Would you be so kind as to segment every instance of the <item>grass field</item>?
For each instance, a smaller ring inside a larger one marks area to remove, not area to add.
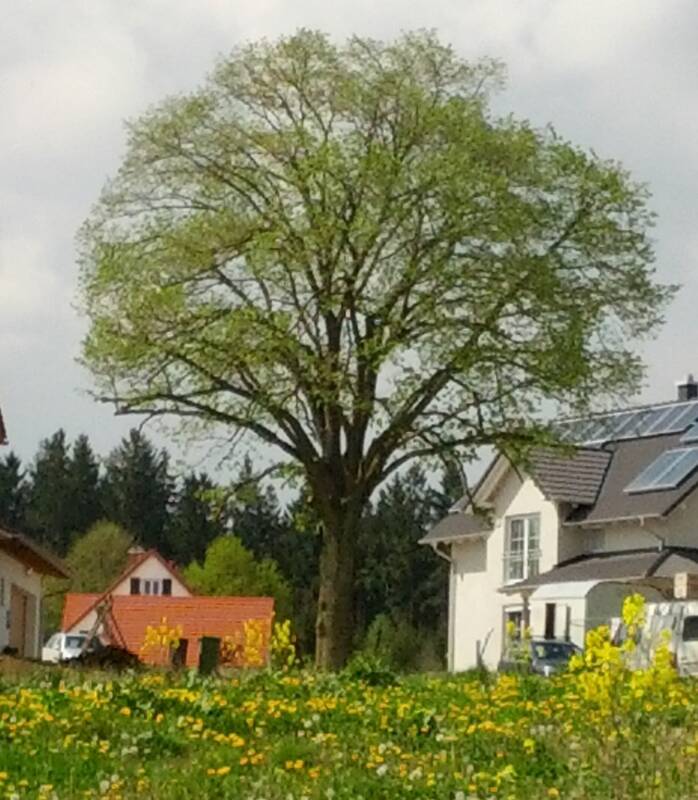
[[[23,798],[248,798],[257,800],[413,798],[586,798],[672,798],[698,798],[698,686],[678,679],[665,663],[643,673],[628,673],[608,652],[575,673],[548,680],[511,676],[409,677],[393,680],[390,674],[371,669],[337,676],[300,672],[256,673],[223,680],[149,673],[112,678],[55,670],[6,678],[0,685],[0,797]]]

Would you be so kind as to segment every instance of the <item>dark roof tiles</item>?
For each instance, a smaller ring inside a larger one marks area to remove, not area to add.
[[[575,504],[591,505],[595,502],[611,459],[611,454],[605,450],[578,448],[572,453],[543,449],[534,452],[531,461],[531,470],[532,476],[548,499]]]

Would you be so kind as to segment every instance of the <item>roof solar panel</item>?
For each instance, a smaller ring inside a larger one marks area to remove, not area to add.
[[[698,468],[698,446],[688,448],[677,448],[662,453],[625,488],[626,493],[636,493],[674,489],[693,472]]]
[[[564,439],[579,444],[599,444],[605,442],[676,433],[682,432],[698,420],[698,401],[689,401],[681,403],[674,403],[606,415],[601,415],[562,423],[561,430]]]

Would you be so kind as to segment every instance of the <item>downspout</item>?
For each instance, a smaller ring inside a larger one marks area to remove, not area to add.
[[[447,639],[447,670],[452,673],[454,669],[453,657],[454,653],[453,647],[455,618],[454,620],[455,593],[454,582],[454,562],[452,557],[446,552],[439,547],[439,541],[431,544],[432,549],[438,556],[446,561],[449,565],[448,604]]]

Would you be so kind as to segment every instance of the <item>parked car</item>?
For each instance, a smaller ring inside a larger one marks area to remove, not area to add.
[[[499,670],[507,672],[530,672],[546,676],[561,672],[565,670],[572,656],[581,652],[580,648],[572,643],[558,640],[534,638],[527,642],[522,642],[503,657],[499,664]]]
[[[101,647],[99,640],[95,637],[87,648],[85,645],[87,636],[82,634],[55,633],[47,642],[42,649],[42,661],[50,663],[56,663],[70,660],[78,657],[85,651],[91,652]]]

